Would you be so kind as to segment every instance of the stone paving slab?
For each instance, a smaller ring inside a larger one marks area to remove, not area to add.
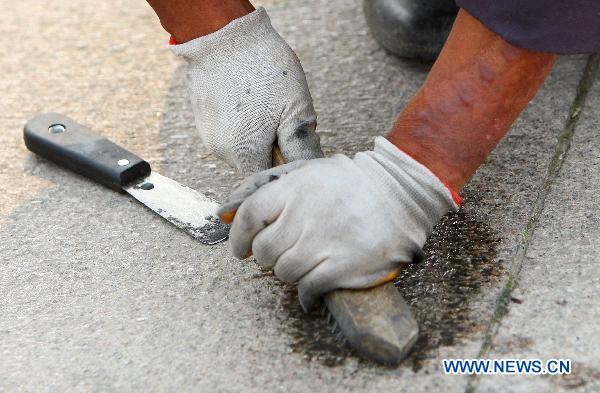
[[[598,185],[600,181],[600,144],[598,140],[600,121],[596,110],[600,105],[600,89],[597,82],[596,87],[592,89],[582,110],[581,118],[576,126],[570,149],[549,195],[525,257],[508,315],[503,318],[489,358],[506,358],[572,359],[572,374],[564,376],[519,376],[515,384],[515,377],[499,376],[482,378],[476,392],[551,392],[558,391],[581,392],[600,392],[600,352],[600,324],[600,266],[597,262],[600,257],[598,242],[600,235],[600,218],[598,214]]]
[[[22,144],[21,127],[28,118],[39,112],[52,110],[66,113],[149,160],[156,170],[222,200],[238,179],[234,172],[207,153],[195,131],[185,89],[184,68],[166,49],[166,36],[148,6],[117,0],[44,3],[26,0],[17,3],[0,0],[0,12],[4,17],[0,38],[1,103],[0,132],[0,219],[0,391],[312,391],[465,391],[467,378],[441,376],[439,361],[445,357],[472,357],[477,354],[522,231],[569,111],[585,61],[583,57],[561,58],[539,95],[465,190],[465,207],[440,225],[427,245],[428,260],[418,269],[410,269],[400,280],[400,289],[411,304],[423,329],[415,353],[399,368],[393,371],[361,360],[346,349],[337,346],[318,314],[302,314],[293,290],[251,264],[230,258],[226,244],[210,248],[199,245],[132,201],[32,156]],[[371,147],[373,136],[385,133],[397,114],[426,77],[428,66],[393,58],[380,49],[367,31],[359,0],[290,2],[282,1],[265,2],[276,26],[296,51],[304,64],[318,114],[325,153],[354,153]],[[16,51],[14,37],[22,44]]]

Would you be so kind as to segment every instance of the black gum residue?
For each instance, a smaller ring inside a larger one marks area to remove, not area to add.
[[[471,314],[472,300],[478,298],[482,287],[497,279],[504,274],[504,270],[496,259],[498,242],[501,240],[493,230],[481,220],[475,217],[464,208],[458,212],[448,215],[437,225],[424,248],[425,256],[424,262],[410,266],[401,273],[396,282],[398,289],[410,306],[419,324],[420,334],[415,347],[404,364],[411,365],[415,371],[421,368],[422,361],[436,356],[436,349],[441,346],[451,346],[480,330],[479,322]]]
[[[505,272],[496,259],[499,235],[470,209],[462,209],[456,213],[448,215],[437,225],[424,248],[425,258],[422,263],[410,265],[399,277],[396,284],[400,292],[409,304],[419,324],[420,333],[416,346],[403,364],[418,371],[426,359],[435,358],[438,347],[453,345],[479,332],[481,328],[471,313],[472,302],[479,298],[482,287],[497,280]],[[347,357],[358,357],[349,347],[339,344],[325,318],[318,310],[305,314],[299,304],[295,287],[286,286],[282,302],[282,328],[292,339],[291,346],[292,352],[302,354],[308,361],[316,361],[330,367],[342,364]],[[370,362],[361,361],[362,366],[374,365]]]
[[[303,311],[300,305],[297,294],[297,287],[286,285],[284,289],[284,294],[282,300],[282,304],[285,316],[282,324],[287,334],[292,338],[291,347],[293,353],[301,354],[307,361],[316,361],[325,366],[332,367],[342,364],[348,356],[355,356],[350,348],[345,344],[336,339],[336,335],[332,330],[332,326],[328,324],[326,315],[320,311],[321,307],[319,304],[316,308],[307,314]]]

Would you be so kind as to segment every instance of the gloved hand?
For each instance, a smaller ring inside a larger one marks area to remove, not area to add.
[[[206,146],[216,155],[236,168],[245,176],[272,167],[272,147],[277,140],[286,162],[323,157],[318,137],[315,131],[317,119],[303,69],[295,53],[274,29],[264,8],[260,7],[252,13],[233,21],[215,33],[178,45],[171,46],[173,52],[187,59],[190,91],[196,125]]]
[[[422,259],[423,246],[433,227],[445,213],[458,209],[459,197],[451,192],[433,173],[382,137],[377,137],[373,151],[358,153],[353,160],[343,155],[309,161],[294,162],[253,175],[243,181],[218,212],[223,221],[234,221],[229,234],[233,254],[239,258],[247,258],[252,252],[261,266],[274,269],[275,275],[285,282],[299,282],[299,298],[304,309],[308,310],[321,295],[339,288],[365,288],[378,285],[395,278],[402,264]]]

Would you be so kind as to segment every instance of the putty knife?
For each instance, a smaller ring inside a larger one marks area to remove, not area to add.
[[[200,193],[152,171],[148,163],[125,149],[98,135],[64,115],[49,113],[36,116],[25,125],[24,138],[27,148],[33,152],[75,172],[117,191],[126,192],[177,227],[183,230],[204,244],[212,245],[227,239],[229,227],[220,222],[216,215],[218,204]],[[338,290],[325,295],[324,302],[334,320],[334,326],[354,349],[367,358],[391,366],[398,365],[412,348],[418,336],[418,326],[407,304],[391,282],[378,287],[364,290]],[[277,148],[274,151],[274,164],[281,164],[283,160]]]
[[[218,205],[215,201],[200,193],[177,182],[152,171],[147,162],[103,137],[99,136],[66,116],[54,113],[40,114],[26,123],[24,130],[24,138],[27,148],[33,152],[75,172],[117,191],[126,192],[177,227],[183,230],[202,243],[211,246],[228,238],[229,226],[221,223],[216,214]]]

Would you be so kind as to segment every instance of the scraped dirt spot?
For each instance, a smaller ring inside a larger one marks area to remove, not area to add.
[[[496,258],[497,246],[501,239],[494,231],[468,209],[463,208],[458,212],[446,216],[435,229],[424,248],[426,257],[423,263],[411,265],[401,273],[396,283],[399,290],[411,307],[420,327],[420,334],[416,346],[404,365],[411,364],[416,372],[420,369],[424,360],[435,357],[435,349],[441,346],[450,346],[482,328],[472,315],[470,311],[472,300],[478,297],[482,286],[486,285],[502,276],[504,269]]]
[[[282,323],[287,334],[291,336],[292,340],[291,347],[293,353],[300,353],[307,361],[317,361],[323,365],[330,367],[341,365],[349,356],[356,356],[350,348],[345,344],[337,339],[333,331],[332,327],[328,324],[326,315],[321,310],[320,304],[316,309],[309,313],[304,313],[298,300],[297,291],[296,287],[286,285],[284,289],[284,295],[282,299],[282,305],[285,312],[281,315],[285,315],[284,320]]]
[[[482,287],[502,276],[504,271],[496,258],[499,236],[488,226],[466,208],[456,213],[446,216],[437,227],[424,248],[425,254],[424,262],[412,265],[402,272],[395,284],[411,307],[420,325],[420,335],[416,345],[404,364],[418,371],[422,366],[423,361],[436,356],[436,349],[441,346],[450,346],[462,339],[481,330],[481,325],[470,315],[472,301],[478,297]],[[292,337],[292,352],[301,354],[309,361],[315,360],[326,366],[336,366],[342,364],[347,357],[359,357],[347,346],[340,345],[323,315],[317,310],[305,315],[299,304],[295,287],[285,286],[282,304],[282,329]],[[363,366],[373,363],[361,361]]]

